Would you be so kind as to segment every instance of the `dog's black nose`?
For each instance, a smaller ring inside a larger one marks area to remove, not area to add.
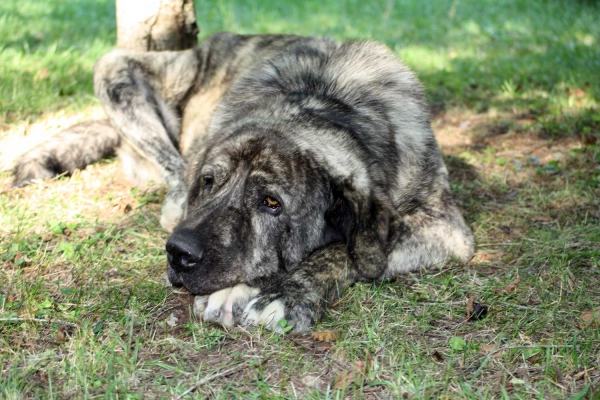
[[[199,239],[189,232],[182,231],[173,233],[166,243],[167,257],[170,266],[178,272],[189,270],[197,267],[202,261],[204,250],[200,243]]]

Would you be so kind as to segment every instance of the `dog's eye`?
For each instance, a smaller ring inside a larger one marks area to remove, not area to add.
[[[265,199],[266,205],[271,208],[276,208],[280,207],[280,203],[276,200],[271,197],[267,196]]]
[[[266,197],[265,197],[261,204],[262,208],[267,210],[273,214],[279,214],[281,210],[281,205],[279,201],[272,197],[268,196]]]
[[[211,189],[213,185],[213,178],[211,177],[204,177],[204,192],[209,192]]]

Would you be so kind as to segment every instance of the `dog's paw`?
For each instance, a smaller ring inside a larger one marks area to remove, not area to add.
[[[261,298],[257,298],[250,301],[244,310],[242,321],[242,325],[252,325],[250,326],[264,325],[267,329],[279,332],[283,332],[283,328],[279,323],[285,316],[285,310],[284,303],[279,299],[273,301],[265,305],[264,302],[260,302]]]
[[[168,232],[172,232],[175,227],[181,222],[185,215],[186,209],[186,194],[183,192],[169,192],[162,205],[160,223],[161,227]]]
[[[287,296],[284,294],[261,294],[249,302],[244,311],[241,324],[253,326],[263,325],[268,329],[277,332],[282,333],[290,331],[293,333],[304,333],[310,331],[316,320],[320,317],[321,311],[318,302],[312,302],[306,298],[301,300],[292,296]],[[280,322],[285,319],[285,323]]]
[[[250,287],[244,284],[239,284],[231,288],[226,288],[206,296],[196,296],[194,303],[194,314],[207,322],[211,322],[218,323],[225,326],[232,326],[241,319],[244,310],[249,301],[259,293],[258,289]]]

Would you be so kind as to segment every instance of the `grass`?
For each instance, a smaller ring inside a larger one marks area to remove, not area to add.
[[[523,0],[486,1],[291,2],[240,1],[196,2],[202,37],[222,29],[245,33],[280,32],[348,38],[371,38],[385,42],[419,74],[427,90],[434,116],[433,126],[446,155],[453,191],[477,237],[477,256],[469,263],[406,275],[394,282],[354,285],[314,330],[335,332],[335,343],[316,342],[309,336],[282,336],[262,330],[225,329],[190,318],[191,298],[165,285],[163,244],[166,238],[156,222],[163,194],[160,188],[142,192],[120,179],[118,163],[111,159],[64,178],[10,191],[8,170],[0,178],[0,398],[169,398],[181,395],[204,379],[186,398],[507,398],[598,398],[600,391],[600,321],[585,317],[600,304],[600,58],[600,5],[595,1]],[[2,166],[36,140],[99,112],[91,87],[91,69],[95,60],[115,42],[114,4],[108,1],[25,1],[0,3],[0,147]],[[478,321],[464,320],[468,296],[489,307],[488,316]],[[339,376],[350,371],[354,378],[345,383]]]

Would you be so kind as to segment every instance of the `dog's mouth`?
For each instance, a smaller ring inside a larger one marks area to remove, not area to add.
[[[182,278],[179,273],[175,271],[175,269],[169,264],[171,263],[167,263],[167,276],[169,281],[173,287],[179,288],[184,287],[184,282]]]
[[[169,264],[167,264],[167,277],[172,286],[178,290],[184,290],[193,295],[208,295],[225,288],[233,286],[240,282],[213,282],[206,277],[198,274],[185,271],[177,271]]]
[[[175,292],[180,293],[185,293],[196,296],[197,295],[205,295],[204,291],[198,291],[197,289],[193,289],[186,284],[184,279],[175,271],[169,266],[167,275],[170,282]]]

